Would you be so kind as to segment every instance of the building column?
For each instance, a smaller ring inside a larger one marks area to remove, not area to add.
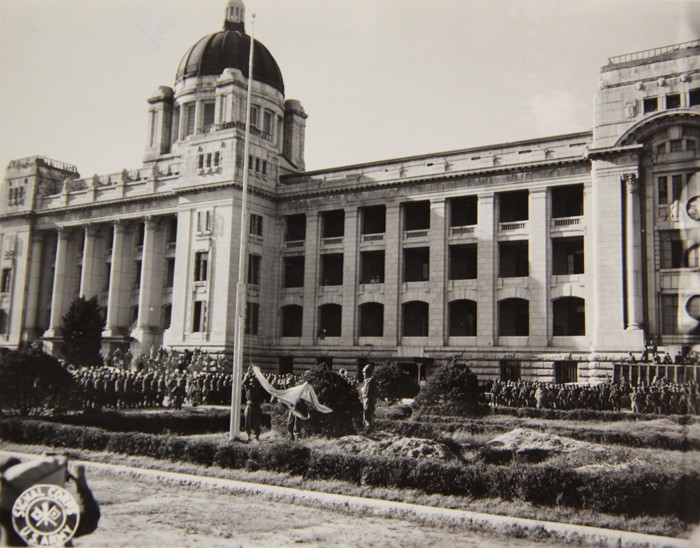
[[[39,306],[41,289],[42,265],[44,259],[45,233],[39,232],[32,235],[27,282],[27,292],[23,323],[22,336],[22,341],[31,341],[37,338],[42,334],[39,331]]]
[[[386,205],[385,234],[385,272],[384,295],[384,334],[383,341],[386,346],[398,346],[401,339],[400,331],[401,327],[401,300],[400,295],[403,282],[402,271],[403,260],[402,253],[402,241],[401,234],[402,228],[400,203],[391,203]]]
[[[126,224],[119,222],[115,222],[113,228],[112,255],[110,269],[110,281],[108,291],[106,327],[102,337],[108,337],[123,336],[125,323],[122,321],[123,296],[124,292],[130,290],[127,286],[128,281],[125,276],[126,264],[125,258]]]
[[[539,347],[547,345],[547,334],[552,332],[551,308],[549,301],[550,246],[548,225],[549,221],[548,192],[546,188],[530,190],[529,229],[529,256],[530,268],[527,291],[529,296],[529,345]]]
[[[69,233],[67,229],[60,227],[58,229],[57,248],[55,260],[54,278],[52,291],[50,321],[48,330],[44,333],[44,337],[49,338],[53,338],[60,337],[60,332],[64,311],[66,292],[66,283],[68,259]]]
[[[312,217],[307,217],[306,224],[305,259],[303,298],[303,321],[301,345],[314,345],[317,341],[318,329],[317,312],[319,284],[318,268],[320,267],[319,240],[319,215],[315,212]]]
[[[495,234],[495,226],[496,218],[494,208],[494,195],[492,193],[478,195],[478,223],[477,272],[478,291],[477,314],[477,346],[491,348],[494,344],[497,331],[496,297],[495,284],[496,277],[495,264],[495,252],[497,245]]]
[[[136,323],[136,332],[135,337],[144,344],[143,336],[145,332],[153,329],[156,325],[156,319],[160,310],[154,305],[156,294],[156,278],[155,259],[156,253],[155,246],[157,222],[151,217],[147,217],[144,223],[143,246],[143,253],[141,261],[141,279],[139,293],[139,313]]]
[[[358,266],[358,207],[354,207],[345,211],[345,222],[343,254],[343,302],[341,332],[343,344],[356,345],[358,333],[358,274],[357,270]]]
[[[623,174],[622,179],[625,184],[626,196],[626,277],[627,289],[627,330],[640,330],[643,322],[641,240],[639,184],[637,175],[633,173]]]
[[[98,228],[93,225],[86,225],[84,232],[84,240],[82,265],[79,296],[87,300],[97,295],[96,278],[98,258],[96,256],[96,241],[98,234]]]
[[[430,209],[429,254],[429,293],[428,297],[429,305],[429,346],[443,346],[446,342],[446,305],[445,301],[446,289],[446,278],[445,267],[448,262],[446,251],[446,244],[447,236],[445,227],[446,223],[446,202],[445,197],[431,200]]]

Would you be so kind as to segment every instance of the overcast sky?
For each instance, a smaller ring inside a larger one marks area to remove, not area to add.
[[[599,69],[612,56],[700,38],[700,1],[662,0],[246,0],[248,27],[251,13],[256,12],[256,38],[266,45],[282,69],[287,97],[301,100],[308,115],[306,150],[307,170],[519,140],[591,129]],[[146,142],[147,99],[159,85],[173,86],[177,65],[185,52],[198,38],[222,28],[226,0],[0,0],[0,161],[3,167],[12,159],[39,154],[77,165],[83,177],[139,167]]]

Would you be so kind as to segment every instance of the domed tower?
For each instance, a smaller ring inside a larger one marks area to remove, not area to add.
[[[249,75],[249,59],[251,38],[245,31],[245,6],[241,0],[228,0],[223,29],[200,39],[186,51],[177,69],[174,88],[160,86],[149,100],[149,132],[144,161],[149,163],[177,156],[188,155],[192,148],[204,153],[204,165],[199,159],[203,154],[194,154],[197,169],[211,169],[214,158],[213,153],[207,153],[204,144],[215,138],[219,140],[234,136],[245,129],[246,107],[246,93]],[[295,172],[304,169],[304,135],[306,114],[298,101],[285,101],[283,76],[275,59],[263,44],[255,39],[253,70],[253,103],[251,113],[251,145],[261,149],[267,163],[281,164]]]

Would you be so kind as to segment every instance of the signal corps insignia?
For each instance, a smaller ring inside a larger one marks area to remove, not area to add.
[[[28,545],[46,547],[63,546],[74,536],[79,522],[80,515],[79,506],[71,493],[59,486],[46,484],[39,484],[31,487],[23,492],[16,500],[12,509],[12,521],[14,529]]]

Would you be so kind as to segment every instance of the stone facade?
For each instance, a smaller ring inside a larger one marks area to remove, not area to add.
[[[60,339],[60,322],[73,298],[97,296],[106,313],[104,351],[129,345],[135,354],[159,345],[232,353],[244,166],[248,165],[248,307],[245,355],[269,370],[301,371],[321,360],[353,372],[366,361],[394,360],[422,374],[458,355],[483,378],[596,381],[611,376],[611,363],[653,338],[662,350],[692,352],[700,346],[700,42],[694,42],[610,59],[601,72],[593,131],[316,171],[304,171],[305,112],[299,100],[285,100],[279,72],[254,73],[250,154],[244,159],[247,69],[231,62],[215,75],[206,48],[198,45],[186,53],[174,87],[161,87],[148,99],[150,125],[142,168],[80,179],[76,167],[37,156],[9,163],[0,195],[2,283],[0,290],[0,346],[11,347],[40,338],[50,347]],[[228,8],[226,32],[243,32],[240,1]]]

